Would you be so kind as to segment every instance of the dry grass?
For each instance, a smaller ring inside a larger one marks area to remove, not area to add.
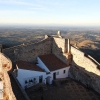
[[[94,43],[93,41],[89,40],[85,40],[79,43],[78,44],[79,47],[84,46],[90,45]]]

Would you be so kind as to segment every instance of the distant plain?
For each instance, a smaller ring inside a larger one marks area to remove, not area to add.
[[[19,45],[24,43],[25,44],[33,42],[35,42],[39,41],[43,39],[45,35],[53,35],[57,34],[58,29],[59,30],[61,31],[61,35],[65,38],[69,38],[71,42],[71,45],[73,45],[80,49],[87,54],[91,55],[93,57],[100,63],[100,28],[92,28],[88,27],[87,29],[87,27],[83,28],[77,27],[79,28],[75,27],[0,27],[0,44],[2,44],[4,49],[7,48],[14,46]]]

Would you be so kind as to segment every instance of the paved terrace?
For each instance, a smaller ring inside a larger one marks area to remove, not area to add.
[[[86,88],[85,86],[80,83],[69,78],[65,81],[59,82],[60,81],[56,82],[59,84],[57,86],[51,85],[47,85],[47,87],[48,89],[44,91],[40,89],[41,90],[32,91],[32,88],[31,91],[27,91],[27,93],[30,98],[30,100],[100,100],[100,95],[96,93],[96,92],[91,89]]]

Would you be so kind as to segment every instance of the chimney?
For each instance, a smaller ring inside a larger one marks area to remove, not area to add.
[[[59,31],[58,31],[57,35],[59,38],[63,38],[61,36],[61,32]]]
[[[70,39],[68,39],[68,53],[70,53]]]

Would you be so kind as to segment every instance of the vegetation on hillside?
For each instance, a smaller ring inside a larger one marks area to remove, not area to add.
[[[58,29],[59,30],[61,31],[61,35],[65,38],[69,38],[71,41],[71,45],[77,46],[80,49],[84,52],[90,55],[95,58],[99,63],[100,61],[100,29],[98,28],[75,28],[59,27],[50,27],[52,28],[45,27],[41,28],[39,27],[33,28],[34,27],[22,28],[24,27],[17,28],[11,27],[13,28],[9,27],[5,28],[1,27],[0,30],[0,44],[2,44],[4,49],[5,48],[6,48],[22,44],[24,43],[25,44],[32,42],[36,42],[42,40],[46,34],[49,35],[53,35],[57,34]]]

